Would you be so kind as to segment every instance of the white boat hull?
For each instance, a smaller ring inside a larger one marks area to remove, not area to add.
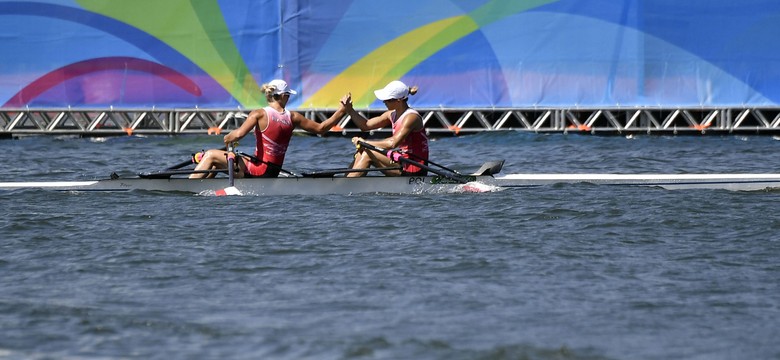
[[[780,174],[508,174],[492,176],[473,176],[469,178],[475,182],[463,185],[437,176],[413,177],[394,177],[370,176],[359,178],[331,177],[321,178],[299,177],[286,177],[271,179],[235,179],[235,186],[243,195],[315,195],[381,193],[405,194],[467,192],[512,188],[546,186],[561,184],[587,183],[602,186],[625,186],[658,187],[672,190],[687,189],[720,189],[740,191],[753,191],[771,189],[780,189]],[[147,191],[184,192],[209,195],[228,187],[227,178],[193,180],[182,178],[160,179],[122,178],[90,181],[40,182],[10,182],[0,183],[0,190],[41,189],[64,191]]]
[[[334,177],[322,178],[295,177],[235,179],[234,187],[244,195],[318,195],[341,194],[382,193],[405,194],[454,192],[472,191],[469,186],[438,177],[427,176],[415,177],[397,177],[372,176],[357,178]],[[228,187],[228,180],[223,178],[191,180],[184,178],[156,179],[128,178],[130,179],[111,179],[91,181],[55,182],[12,182],[0,183],[0,190],[41,189],[60,191],[87,191],[96,192],[107,191],[111,192],[140,190],[146,191],[185,192],[209,195]],[[471,177],[489,182],[494,179],[489,176]]]

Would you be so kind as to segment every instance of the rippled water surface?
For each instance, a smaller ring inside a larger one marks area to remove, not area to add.
[[[216,197],[155,193],[83,193],[20,191],[0,192],[0,358],[295,359],[780,359],[780,191],[744,192],[603,187],[584,185],[563,185],[480,194],[318,196],[314,197]],[[527,134],[509,132],[439,139],[431,143],[434,161],[461,169],[472,170],[487,160],[506,158],[505,172],[595,172],[644,173],[780,172],[780,141],[767,136],[685,137],[609,137]],[[114,171],[123,174],[158,170],[180,162],[197,149],[219,146],[218,137],[181,136],[92,139],[39,137],[0,141],[4,181],[101,179]],[[354,148],[345,138],[294,137],[285,167],[301,170],[346,166]],[[241,150],[251,151],[248,139]]]

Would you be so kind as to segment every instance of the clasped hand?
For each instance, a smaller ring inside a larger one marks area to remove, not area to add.
[[[351,97],[351,93],[348,92],[347,94],[343,96],[340,100],[341,105],[347,110],[352,109],[353,106]]]

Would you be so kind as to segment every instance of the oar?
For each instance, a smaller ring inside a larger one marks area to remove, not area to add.
[[[443,165],[439,164],[427,159],[425,159],[413,153],[405,152],[402,153],[408,155],[411,157],[417,160],[423,162],[421,161],[427,162],[427,163],[438,167],[442,169],[453,173],[461,176],[465,176],[458,171],[447,167]]]
[[[202,152],[199,152],[194,154],[188,159],[180,163],[169,167],[164,170],[174,170],[179,169],[188,165],[199,162],[199,159],[196,160],[196,155]],[[225,146],[218,150],[223,150],[223,151],[227,149]],[[205,151],[201,151],[204,153],[205,153]]]
[[[432,168],[428,166],[401,156],[399,156],[397,160],[403,162],[416,166],[435,174],[462,184],[467,184],[469,180],[458,174],[453,172],[447,173],[447,172]],[[367,143],[362,141],[358,141],[358,144],[370,150],[378,152],[384,154],[386,151]]]
[[[170,170],[147,173],[140,173],[137,175],[141,178],[154,179],[161,179],[170,178],[174,175],[204,174],[211,174],[224,173],[228,171],[225,169],[202,170],[186,169],[182,170],[174,169],[175,170]]]
[[[191,158],[187,160],[180,163],[167,168],[165,169],[168,170],[175,170],[184,167],[193,163],[193,159]]]
[[[429,160],[427,160],[427,163],[437,166],[445,170],[452,172],[461,176],[467,176],[463,174],[462,174],[458,171],[454,169],[449,168]],[[419,160],[423,160],[422,158],[412,153],[406,153],[409,155]]]
[[[235,161],[235,143],[230,143],[227,148],[227,154],[229,187],[216,191],[215,194],[216,196],[235,195],[241,195],[241,192],[234,186],[235,178],[235,171],[234,167]]]
[[[337,174],[357,172],[366,172],[364,173],[392,170],[398,170],[401,168],[398,166],[394,166],[390,167],[382,167],[378,168],[358,169],[347,168],[331,169],[319,170],[308,172],[304,172],[300,175],[303,177],[313,177],[315,178],[332,177]]]

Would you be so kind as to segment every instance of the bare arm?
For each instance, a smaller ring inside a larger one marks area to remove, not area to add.
[[[367,131],[387,126],[392,124],[390,120],[390,111],[385,112],[379,116],[368,119],[353,109],[350,92],[341,99],[341,103],[354,124],[362,131]]]
[[[420,116],[416,114],[410,114],[401,119],[402,123],[401,127],[393,136],[383,140],[377,141],[375,145],[388,149],[396,148],[403,142],[412,131],[422,126],[422,120]]]
[[[422,126],[422,120],[420,116],[416,114],[410,114],[399,120],[403,122],[400,129],[392,136],[385,139],[368,141],[359,137],[353,137],[352,141],[356,146],[358,141],[362,141],[379,148],[388,149],[392,149],[398,147],[406,138],[411,132]]]
[[[266,115],[264,110],[260,109],[261,110],[255,110],[250,113],[247,118],[240,127],[232,131],[224,137],[224,143],[227,145],[238,141],[245,136],[257,126],[263,128],[267,123]]]
[[[309,119],[297,112],[291,112],[291,119],[296,126],[308,132],[319,134],[323,134],[331,129],[337,122],[343,118],[346,112],[342,105],[331,117],[321,123]]]

